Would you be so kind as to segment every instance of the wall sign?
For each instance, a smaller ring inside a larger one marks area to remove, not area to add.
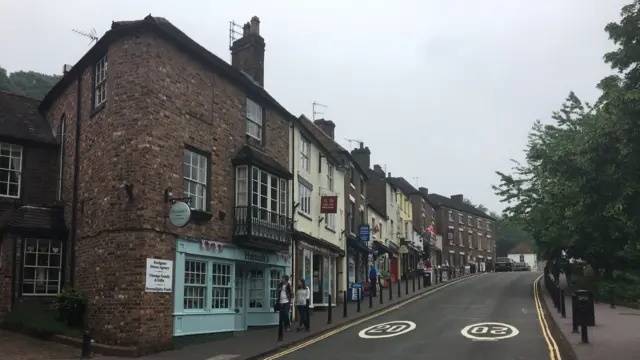
[[[259,262],[265,263],[269,263],[269,255],[264,253],[258,253],[249,251],[245,251],[245,260]]]
[[[157,292],[170,293],[172,292],[173,278],[173,261],[169,260],[156,259],[146,258],[146,279],[145,292]]]
[[[323,213],[328,213],[333,214],[337,213],[338,201],[338,196],[321,196],[321,207],[320,212]]]
[[[169,213],[169,219],[172,225],[179,228],[185,227],[189,222],[191,218],[191,209],[189,205],[184,202],[178,201],[171,206]]]
[[[358,236],[359,241],[370,241],[370,227],[367,223],[366,225],[360,225],[359,230],[359,238]]]

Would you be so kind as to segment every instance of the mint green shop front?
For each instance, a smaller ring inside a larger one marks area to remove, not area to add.
[[[182,238],[177,240],[176,250],[174,290],[173,332],[175,336],[193,335],[220,332],[243,331],[252,326],[278,325],[278,314],[274,312],[273,307],[278,298],[277,287],[282,275],[291,273],[291,258],[289,253],[272,253],[243,249],[228,243],[195,240]]]

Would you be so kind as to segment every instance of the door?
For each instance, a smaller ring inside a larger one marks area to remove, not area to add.
[[[247,274],[243,267],[239,265],[236,265],[235,272],[235,313],[236,311],[235,320],[235,329],[241,331],[246,330],[246,296],[245,292],[246,290],[244,284],[246,283],[245,278]]]
[[[391,281],[393,282],[397,281],[398,277],[398,260],[395,256],[391,258],[390,263],[390,271]]]
[[[313,263],[312,261],[313,269],[313,280],[312,284],[313,298],[313,304],[320,304],[324,303],[323,298],[323,269],[322,258],[318,255],[313,255]]]

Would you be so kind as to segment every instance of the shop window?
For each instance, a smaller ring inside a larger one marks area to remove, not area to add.
[[[215,263],[215,261],[212,265],[212,309],[231,309],[231,300],[232,286],[231,277],[232,279],[231,270],[231,265],[227,264]]]
[[[185,260],[184,298],[184,310],[193,309],[205,309],[206,305],[207,277],[207,262],[194,260]]]
[[[249,272],[249,308],[263,308],[264,296],[264,272],[261,270],[253,270]]]
[[[278,300],[280,295],[277,290],[282,276],[282,270],[270,270],[270,278],[269,282],[270,286],[269,288],[270,292],[270,308],[273,309]]]
[[[25,241],[22,290],[23,295],[53,295],[58,294],[61,284],[61,264],[62,244],[60,240],[42,239],[33,239],[27,238]]]

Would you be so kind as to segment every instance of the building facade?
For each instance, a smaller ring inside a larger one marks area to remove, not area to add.
[[[534,270],[539,270],[537,254],[527,245],[523,243],[518,245],[512,249],[508,252],[507,256],[515,262],[523,262],[527,264]]]
[[[294,262],[295,266],[294,280],[303,278],[311,291],[310,308],[328,306],[329,295],[332,295],[332,303],[336,304],[337,294],[346,289],[344,271],[346,260],[344,254],[345,238],[341,236],[345,228],[345,194],[344,181],[346,169],[340,166],[339,160],[323,144],[322,140],[325,136],[317,133],[319,129],[306,117],[302,116],[294,123],[293,147],[290,170],[294,174],[293,187],[295,206],[294,216],[295,228],[294,236],[295,250]]]
[[[67,249],[66,237],[67,231],[63,217],[64,204],[61,200],[60,161],[60,137],[65,133],[63,128],[52,128],[38,112],[39,100],[0,91],[0,315],[9,311],[19,302],[29,302],[40,303],[40,299],[56,295],[65,285],[65,269],[63,265],[66,259]]]
[[[242,37],[232,44],[232,66],[203,48],[165,19],[149,16],[140,21],[114,22],[110,30],[71,68],[46,96],[39,108],[54,129],[62,127],[70,131],[62,143],[63,170],[62,200],[73,203],[65,216],[70,231],[68,242],[72,250],[67,264],[69,284],[88,297],[87,321],[97,341],[104,344],[134,346],[144,351],[171,347],[174,336],[245,330],[249,327],[278,324],[273,308],[280,276],[291,273],[292,241],[292,175],[289,168],[291,126],[296,119],[263,89],[265,44],[257,16],[244,25]],[[172,224],[172,209],[178,203],[186,203],[189,215],[187,224]],[[155,279],[164,279],[161,287]]]
[[[495,243],[493,223],[495,219],[483,212],[464,202],[463,195],[455,195],[448,197],[436,194],[429,194],[428,197],[436,210],[436,232],[443,235],[443,263],[457,268],[469,264],[476,264],[485,263],[484,268],[491,269],[495,258]]]

